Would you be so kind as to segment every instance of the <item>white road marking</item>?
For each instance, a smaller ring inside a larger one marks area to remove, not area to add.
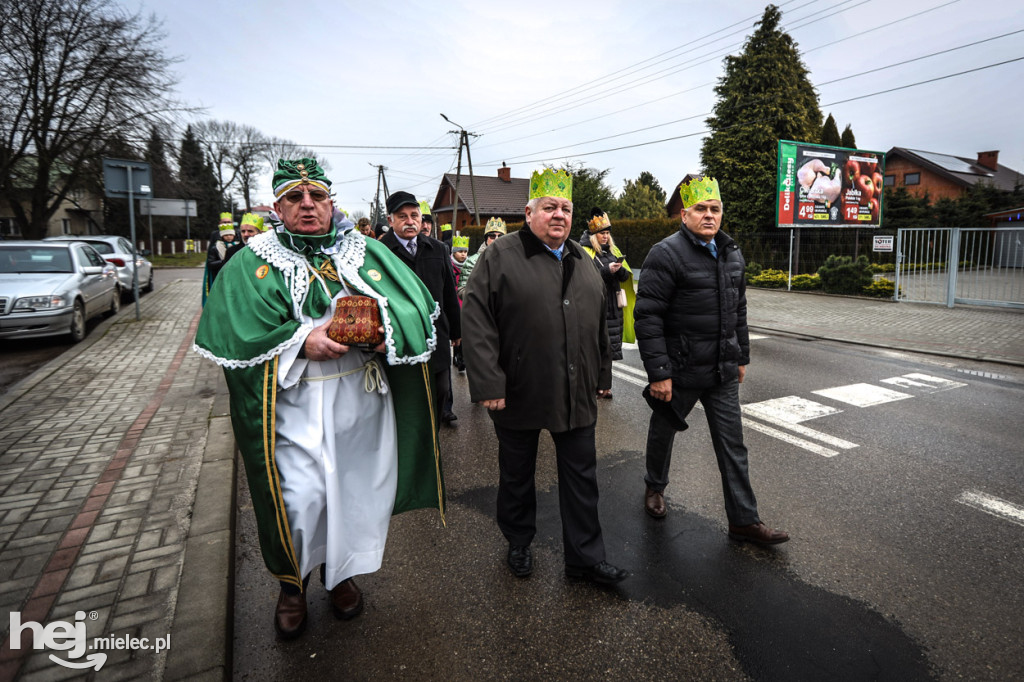
[[[927,388],[934,392],[966,386],[969,384],[918,373],[911,373],[899,377],[895,377],[881,380],[882,383],[908,388]]]
[[[641,379],[633,375],[620,371],[616,366],[612,371],[613,376],[622,380],[640,387],[645,387],[649,384],[645,379]]]
[[[784,432],[748,419],[743,419],[743,427],[752,429],[825,457],[833,457],[837,455],[838,451],[827,448]]]
[[[750,334],[749,337],[750,340],[758,340],[766,338],[770,338],[766,335],[754,334]]]
[[[891,390],[870,384],[862,383],[814,391],[812,393],[859,407],[866,407],[913,397],[909,394]]]
[[[621,370],[646,379],[647,375],[646,370],[636,368],[623,362],[613,363],[613,370]]]
[[[752,415],[774,423],[782,422],[793,424],[841,412],[840,409],[804,399],[796,396],[787,396],[756,403],[751,403],[744,406],[744,411],[749,411]]]
[[[751,405],[745,405],[740,409],[746,414],[751,414],[764,421],[787,429],[801,435],[844,450],[858,447],[858,444],[788,421],[784,419],[747,410]],[[744,425],[754,425],[751,421],[745,420]]]
[[[1024,526],[1024,507],[1014,504],[1003,499],[973,490],[963,491],[955,500],[966,505],[1019,525]]]

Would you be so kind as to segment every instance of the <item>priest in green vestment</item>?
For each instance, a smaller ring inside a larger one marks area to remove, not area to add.
[[[391,514],[414,509],[437,507],[444,521],[444,495],[439,456],[432,377],[427,364],[437,342],[435,323],[440,309],[417,276],[382,244],[332,220],[331,183],[314,159],[280,160],[273,181],[279,224],[252,239],[222,269],[206,303],[193,350],[223,367],[229,390],[233,430],[245,464],[264,562],[281,584],[274,627],[284,639],[301,634],[308,620],[305,593],[312,570],[318,567],[336,616],[347,620],[361,613],[364,598],[351,577],[380,569]],[[326,333],[337,299],[351,295],[370,296],[378,301],[385,341],[370,351],[335,343]]]

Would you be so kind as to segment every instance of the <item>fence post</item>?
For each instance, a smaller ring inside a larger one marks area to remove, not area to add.
[[[957,273],[958,269],[960,237],[961,233],[960,228],[952,228],[950,238],[947,257],[947,300],[946,304],[948,308],[953,308],[955,303],[956,285]]]

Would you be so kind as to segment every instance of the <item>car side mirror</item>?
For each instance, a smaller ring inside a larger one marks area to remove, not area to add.
[[[86,266],[82,268],[82,273],[85,275],[93,275],[104,274],[106,268],[101,266]]]

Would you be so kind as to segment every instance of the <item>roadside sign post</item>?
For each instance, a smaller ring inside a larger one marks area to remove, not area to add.
[[[137,250],[134,210],[134,196],[147,197],[151,195],[151,171],[149,163],[129,160],[103,158],[102,162],[103,168],[105,196],[109,198],[121,198],[127,195],[130,221],[130,233],[133,251]],[[139,286],[137,265],[133,264],[133,290],[137,322],[141,319]]]
[[[185,217],[186,221],[186,244],[191,241],[189,226],[189,217],[197,217],[197,205],[195,200],[150,198],[140,200],[140,212],[144,215],[149,215],[151,240],[152,243],[152,215],[164,216]],[[153,247],[151,242],[151,252]]]

